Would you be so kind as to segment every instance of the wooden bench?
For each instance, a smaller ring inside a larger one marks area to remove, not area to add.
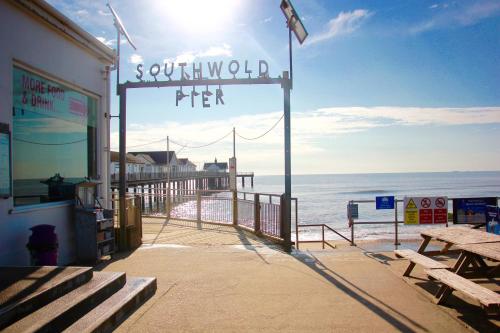
[[[487,313],[496,314],[500,313],[500,295],[493,291],[475,283],[475,282],[469,280],[445,269],[427,269],[426,273],[448,287],[446,288],[440,288],[436,295],[436,302],[439,304],[443,304],[454,289],[463,293],[469,297],[479,302],[481,306]]]
[[[411,262],[409,266],[406,270],[403,275],[408,276],[416,264],[420,265],[427,269],[448,269],[448,266],[440,262],[434,260],[415,251],[408,249],[404,249],[402,250],[395,250],[394,252],[397,257],[406,258]]]

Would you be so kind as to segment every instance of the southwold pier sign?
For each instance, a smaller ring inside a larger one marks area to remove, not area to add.
[[[215,101],[216,105],[224,105],[223,92],[219,80],[222,80],[223,73],[232,76],[232,80],[238,80],[237,76],[244,76],[248,79],[252,79],[252,74],[254,71],[247,60],[240,64],[239,60],[232,60],[226,64],[222,61],[207,62],[205,68],[202,63],[192,63],[190,67],[186,62],[179,63],[167,62],[161,65],[157,63],[152,64],[149,68],[145,68],[143,64],[138,64],[136,68],[137,73],[136,78],[141,82],[146,82],[144,79],[145,75],[152,79],[147,82],[159,82],[165,79],[173,85],[178,82],[180,87],[176,92],[176,107],[185,97],[190,97],[191,106],[195,108],[195,101],[196,97],[201,95],[201,106],[205,108],[210,108],[210,97],[214,95],[209,89],[209,85],[213,84],[219,86],[215,90]],[[260,78],[264,79],[269,78],[269,66],[267,62],[263,60],[259,60],[256,69],[257,75],[253,78]],[[189,93],[184,93],[182,87],[188,85],[187,82],[193,82],[192,89]],[[177,79],[173,79],[175,66],[181,69]],[[199,92],[196,89],[197,86],[206,84],[206,89]]]

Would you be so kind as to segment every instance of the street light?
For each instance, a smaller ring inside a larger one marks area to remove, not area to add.
[[[308,35],[307,31],[304,26],[299,16],[292,5],[290,0],[282,0],[280,7],[287,20],[287,24],[289,32],[289,58],[290,76],[290,80],[293,87],[293,78],[292,55],[292,47],[291,32],[293,31],[296,37],[300,44],[303,44]]]
[[[294,30],[293,31],[296,37],[300,44],[303,44],[308,35],[308,33],[305,28],[294,8],[290,1],[291,0],[282,0],[280,7],[285,16],[287,20],[287,24],[290,30]]]

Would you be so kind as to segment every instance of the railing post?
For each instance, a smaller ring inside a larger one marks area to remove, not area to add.
[[[325,238],[324,235],[325,237],[324,223],[322,226],[322,249],[325,249]]]
[[[201,208],[202,210],[201,203],[201,195],[200,191],[197,191],[196,193],[197,211],[197,221],[200,222],[201,222]]]
[[[395,206],[395,246],[400,245],[398,238],[398,214],[397,201],[395,198],[394,202]]]
[[[171,198],[170,189],[168,186],[167,190],[166,201],[166,212],[167,220],[170,220],[171,216]]]
[[[237,191],[232,191],[232,199],[233,215],[232,213],[233,221],[233,225],[237,225],[238,223],[238,200]]]
[[[297,251],[299,248],[299,233],[298,216],[298,200],[296,197],[294,201],[295,203],[295,221],[296,239],[295,244]]]
[[[256,234],[260,234],[261,230],[260,208],[260,201],[259,194],[254,194],[254,226],[255,232]]]
[[[351,246],[355,246],[354,239],[354,220],[352,217],[351,210],[351,206],[353,203],[353,201],[349,201],[348,214],[349,224],[351,228]]]
[[[280,196],[280,238],[284,239],[285,241],[285,226],[286,228],[285,221],[285,202],[286,204],[285,195],[283,194],[281,195]]]

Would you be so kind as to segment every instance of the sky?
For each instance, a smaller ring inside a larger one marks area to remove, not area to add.
[[[294,0],[293,5],[310,35],[301,46],[293,37],[293,71],[294,85],[291,96],[292,174],[472,171],[500,170],[500,0],[441,1],[413,0],[399,1],[383,0]],[[157,80],[166,80],[163,63],[175,64],[172,80],[181,78],[179,63],[186,63],[187,73],[192,74],[192,66],[202,64],[203,76],[210,76],[207,63],[223,61],[221,77],[232,78],[227,66],[234,59],[241,65],[236,78],[248,77],[244,72],[246,60],[252,77],[258,76],[259,59],[268,62],[270,77],[278,77],[289,68],[287,23],[279,7],[280,0],[153,0],[147,1],[115,0],[110,2],[119,15],[138,50],[134,50],[122,37],[121,46],[120,81],[137,81],[137,65],[143,64],[143,80],[154,80],[149,71],[154,63],[162,65]],[[232,155],[232,128],[236,127],[236,154],[239,171],[254,171],[259,175],[284,173],[283,92],[278,85],[258,86],[222,86],[224,105],[216,104],[216,86],[198,87],[193,107],[189,96],[176,103],[176,88],[129,89],[127,97],[127,146],[129,151],[162,150],[167,148],[166,137],[170,138],[170,148],[200,166],[208,160],[227,161]],[[117,40],[112,18],[105,1],[49,0],[52,5],[111,48],[116,48]],[[118,118],[112,118],[112,148],[118,150]],[[206,89],[214,94],[208,98],[209,107],[203,108],[201,92]],[[111,114],[118,115],[118,97],[112,96]],[[189,94],[193,88],[184,88],[182,93]],[[113,71],[113,90],[117,80]]]

